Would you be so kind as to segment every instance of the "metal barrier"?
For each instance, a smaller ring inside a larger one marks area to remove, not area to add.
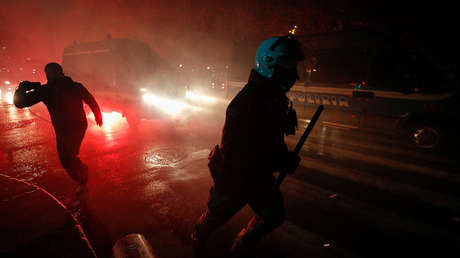
[[[157,257],[153,252],[151,247],[148,242],[143,235],[139,234],[129,234],[122,238],[117,241],[112,249],[114,258],[155,258]]]

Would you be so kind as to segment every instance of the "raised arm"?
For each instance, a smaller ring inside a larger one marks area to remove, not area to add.
[[[19,84],[19,85],[15,92],[13,100],[14,105],[19,108],[23,108],[32,106],[36,104],[41,101],[43,101],[46,96],[46,94],[45,90],[38,82],[34,83],[28,81],[24,81]]]
[[[76,82],[76,86],[80,95],[84,101],[86,103],[89,105],[95,117],[96,123],[100,126],[102,126],[103,122],[101,111],[98,104],[95,99],[90,93],[82,84]]]

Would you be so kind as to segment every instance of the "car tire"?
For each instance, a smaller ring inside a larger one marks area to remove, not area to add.
[[[439,150],[442,143],[442,135],[440,126],[433,124],[417,123],[409,128],[407,135],[408,139],[411,144],[419,149],[432,150]]]

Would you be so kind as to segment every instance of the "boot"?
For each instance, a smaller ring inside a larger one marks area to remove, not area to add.
[[[266,227],[261,219],[257,216],[251,219],[251,220],[246,227],[241,230],[235,239],[233,243],[232,248],[230,253],[232,258],[247,258],[251,257],[252,258],[256,257],[256,252],[257,246],[260,241],[267,233],[265,227]]]
[[[230,257],[233,258],[253,258],[255,253],[254,248],[249,242],[247,237],[248,231],[245,227],[239,233],[235,239],[232,246],[230,253]]]

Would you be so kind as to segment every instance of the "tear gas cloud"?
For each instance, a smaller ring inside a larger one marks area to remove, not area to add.
[[[0,34],[2,57],[2,66],[20,66],[25,62],[34,63],[41,71],[44,64],[50,61],[61,62],[64,46],[77,42],[83,42],[101,40],[108,34],[115,38],[127,38],[139,40],[148,43],[163,59],[175,64],[194,64],[224,62],[228,60],[231,47],[235,42],[255,35],[259,36],[274,35],[285,32],[294,24],[302,25],[326,17],[317,9],[305,9],[305,3],[296,3],[284,4],[284,1],[271,1],[264,3],[241,1],[195,1],[191,0],[175,1],[122,0],[4,0],[0,4]],[[278,8],[283,4],[283,9]]]
[[[184,67],[214,65],[227,65],[231,60],[231,50],[233,45],[249,38],[261,39],[285,33],[294,25],[298,25],[300,33],[312,33],[329,31],[336,26],[338,19],[348,22],[364,22],[372,25],[381,24],[398,27],[400,31],[419,31],[428,38],[434,38],[447,44],[453,45],[450,40],[443,40],[454,25],[446,20],[453,16],[445,10],[449,7],[441,8],[441,4],[435,6],[419,3],[415,6],[405,3],[393,4],[387,1],[377,2],[369,6],[369,2],[363,0],[331,1],[284,1],[280,0],[254,1],[236,0],[232,1],[196,0],[173,0],[169,1],[149,0],[1,0],[0,5],[0,69],[9,67],[29,69],[26,65],[34,66],[38,75],[48,61],[61,62],[64,46],[77,42],[103,40],[109,32],[112,37],[134,39],[148,43],[161,57],[173,66],[184,64]],[[438,35],[428,36],[436,31]]]

